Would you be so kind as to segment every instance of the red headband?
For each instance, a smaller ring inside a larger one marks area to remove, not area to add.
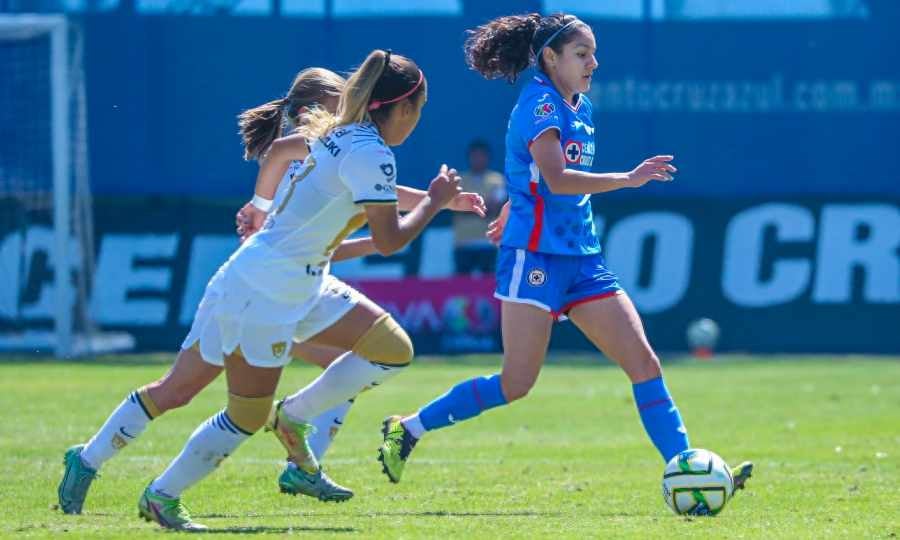
[[[422,83],[424,79],[424,75],[421,69],[419,69],[419,78],[415,85],[407,92],[397,97],[387,100],[375,100],[371,101],[368,107],[368,111],[372,111],[377,109],[384,105],[394,103],[404,99],[415,93]]]

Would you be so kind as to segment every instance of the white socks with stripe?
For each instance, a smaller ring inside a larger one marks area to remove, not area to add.
[[[140,435],[145,429],[148,423],[152,420],[141,404],[138,395],[138,391],[134,391],[114,410],[100,429],[89,441],[81,453],[81,458],[85,465],[98,471],[103,464]]]
[[[285,399],[281,409],[294,421],[309,422],[325,411],[341,404],[354,397],[366,388],[378,386],[401,371],[405,366],[392,367],[372,363],[352,352],[347,352],[336,360],[318,377],[307,386]]]
[[[193,432],[183,450],[159,477],[151,483],[150,489],[159,494],[171,497],[180,497],[181,493],[201,480],[217,468],[220,463],[251,436],[238,428],[223,410],[204,422]]]

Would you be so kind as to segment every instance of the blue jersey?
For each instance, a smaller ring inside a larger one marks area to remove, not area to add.
[[[529,150],[531,143],[547,130],[557,130],[567,169],[589,171],[592,167],[595,151],[592,105],[586,96],[580,93],[574,107],[564,100],[546,75],[538,72],[525,87],[511,113],[506,138],[505,171],[511,205],[510,215],[500,245],[544,253],[568,255],[584,255],[600,253],[599,240],[595,231],[589,195],[560,195],[552,194],[534,162]]]

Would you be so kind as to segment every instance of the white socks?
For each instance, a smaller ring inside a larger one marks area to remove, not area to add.
[[[316,458],[321,462],[325,454],[332,443],[337,432],[341,427],[348,412],[353,403],[352,399],[342,403],[319,415],[312,422],[316,432],[308,438],[309,444]]]
[[[401,423],[414,438],[419,439],[427,432],[419,417],[418,413],[415,414],[401,419]]]
[[[368,387],[377,386],[401,371],[405,366],[392,367],[374,364],[351,352],[347,352],[335,361],[318,377],[304,388],[285,399],[282,408],[290,418],[296,421],[308,422],[323,412],[352,398]]]
[[[141,434],[152,419],[144,409],[138,395],[138,391],[134,391],[114,410],[100,429],[89,441],[81,453],[81,458],[85,465],[97,470],[108,460]]]
[[[193,433],[182,451],[161,475],[149,486],[154,492],[171,497],[180,497],[181,493],[201,480],[215,469],[224,459],[235,451],[250,435],[237,428],[224,410],[218,413],[199,426]]]

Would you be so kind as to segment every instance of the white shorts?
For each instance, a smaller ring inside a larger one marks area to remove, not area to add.
[[[203,360],[213,365],[224,366],[224,355],[231,354],[239,346],[242,354],[249,364],[258,367],[282,367],[291,361],[290,350],[292,341],[302,342],[331,326],[350,311],[364,297],[361,293],[330,275],[324,277],[319,293],[300,306],[291,306],[289,310],[284,306],[267,299],[247,286],[240,278],[219,271],[210,281],[199,305],[191,328],[182,345],[183,350],[198,344]],[[254,313],[264,312],[268,314],[288,310],[292,314],[282,323],[260,322],[259,318],[245,316]],[[298,314],[303,316],[297,321]]]
[[[329,274],[324,279],[318,300],[306,316],[297,323],[294,331],[293,340],[298,343],[306,341],[334,324],[342,318],[358,304],[365,296],[354,288],[335,277]]]

